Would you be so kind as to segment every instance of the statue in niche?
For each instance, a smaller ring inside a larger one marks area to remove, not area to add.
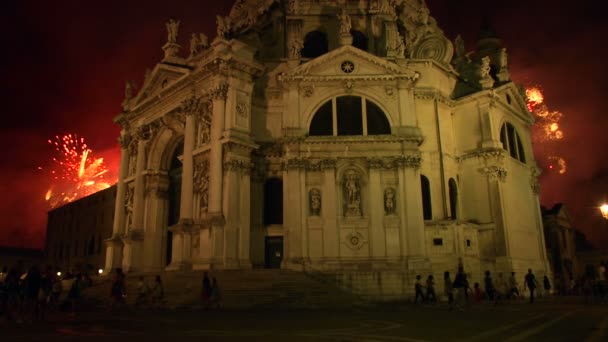
[[[340,35],[345,35],[347,36],[351,34],[350,32],[352,28],[352,22],[350,16],[346,13],[346,9],[342,8],[339,13],[338,18],[340,22]]]
[[[345,216],[361,216],[361,195],[360,178],[357,172],[351,169],[346,172],[344,178],[344,190],[345,212]]]
[[[133,141],[129,147],[129,151],[128,172],[128,176],[132,176],[136,173],[137,153],[137,142],[138,141],[134,140]]]
[[[173,19],[171,19],[166,23],[166,27],[168,32],[168,43],[172,43],[175,44],[177,39],[177,37],[180,21],[177,21]]]
[[[296,14],[298,10],[299,7],[298,0],[289,0],[287,6],[287,13],[290,14]]]
[[[321,208],[321,191],[315,188],[310,190],[309,194],[310,202],[310,212],[311,216],[320,216]]]
[[[208,196],[209,174],[209,163],[206,159],[196,164],[194,170],[194,175],[193,175],[195,190],[199,195],[199,204],[201,215],[208,207]]]
[[[208,143],[210,140],[210,130],[211,124],[209,115],[203,114],[199,122],[199,133],[198,146],[201,146]]]
[[[385,215],[394,215],[395,213],[396,205],[395,194],[395,190],[392,188],[386,188],[384,192],[384,203]]]

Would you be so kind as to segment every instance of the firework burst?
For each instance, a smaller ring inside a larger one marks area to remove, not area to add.
[[[54,183],[50,186],[45,195],[45,199],[52,209],[89,195],[109,187],[110,185],[106,178],[108,170],[104,163],[103,158],[97,158],[93,157],[93,151],[89,148],[84,139],[75,134],[68,134],[61,137],[55,136],[55,140],[48,140],[48,143],[54,148],[56,156],[52,158],[53,166],[49,171]],[[39,170],[44,170],[41,166]]]
[[[564,134],[560,126],[560,122],[563,117],[563,113],[556,111],[550,110],[544,101],[544,96],[540,87],[535,86],[526,88],[527,103],[528,108],[537,121],[532,130],[532,140],[541,146],[549,164],[549,169],[556,172],[561,175],[565,174],[567,170],[567,164],[565,159],[551,152],[553,143],[564,139]]]

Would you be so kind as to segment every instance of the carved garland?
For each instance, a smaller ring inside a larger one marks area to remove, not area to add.
[[[505,168],[498,166],[489,166],[483,168],[479,170],[482,174],[486,175],[491,182],[495,182],[499,181],[504,182],[506,181],[507,174],[507,170]]]

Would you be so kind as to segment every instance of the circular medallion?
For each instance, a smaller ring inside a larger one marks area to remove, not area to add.
[[[358,245],[359,243],[359,238],[355,236],[352,236],[350,240],[351,244],[354,246]]]
[[[341,70],[345,73],[351,73],[354,71],[355,67],[354,63],[350,61],[343,61],[341,65]]]

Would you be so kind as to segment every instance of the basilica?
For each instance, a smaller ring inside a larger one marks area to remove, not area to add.
[[[463,39],[448,40],[423,0],[236,0],[228,16],[217,16],[217,34],[212,39],[201,33],[191,33],[189,52],[177,43],[180,21],[169,20],[163,59],[145,75],[143,87],[127,81],[122,113],[114,119],[121,127],[121,159],[112,235],[106,243],[106,269],[121,267],[128,272],[146,272],[275,268],[327,274],[345,287],[370,296],[399,298],[411,294],[416,275],[441,277],[446,270],[453,274],[462,265],[472,281],[480,281],[485,270],[495,273],[518,272],[522,277],[529,267],[538,275],[549,274],[539,203],[538,170],[530,141],[533,118],[527,108],[525,92],[510,79],[507,50],[491,29],[482,32],[474,52],[465,50]]]

